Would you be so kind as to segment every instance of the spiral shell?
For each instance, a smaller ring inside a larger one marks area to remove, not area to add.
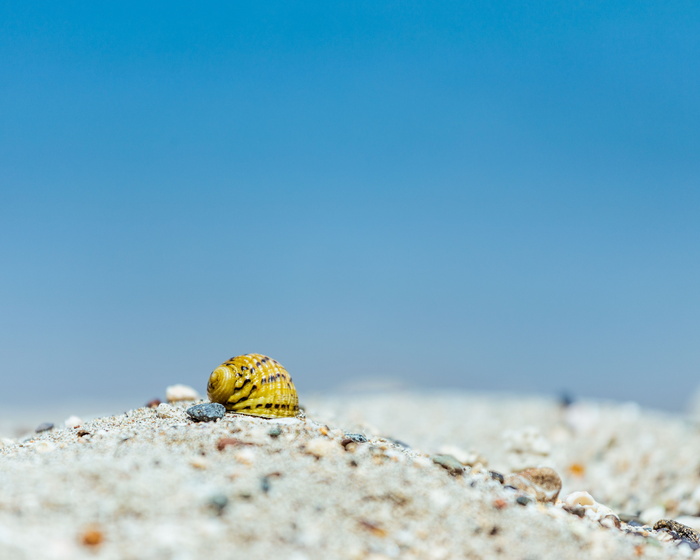
[[[298,397],[290,375],[283,366],[273,359],[260,354],[248,354],[234,357],[217,367],[210,375],[207,388],[207,393],[210,400],[224,405],[228,411],[270,418],[295,416],[298,412]]]

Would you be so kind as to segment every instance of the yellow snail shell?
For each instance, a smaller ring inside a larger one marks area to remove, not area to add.
[[[290,375],[283,366],[273,359],[260,354],[248,354],[234,357],[217,367],[210,375],[207,388],[208,397],[213,402],[223,404],[228,411],[270,418],[296,416],[299,410],[297,394]]]

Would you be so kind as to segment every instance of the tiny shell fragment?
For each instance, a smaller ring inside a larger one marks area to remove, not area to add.
[[[610,507],[598,503],[588,492],[580,491],[569,494],[564,501],[564,510],[574,513],[582,517],[584,516],[595,521],[606,527],[620,527],[620,522],[619,518]]]
[[[83,422],[82,421],[79,417],[73,415],[64,420],[64,426],[67,428],[76,428],[81,426]]]
[[[200,397],[197,391],[193,388],[189,386],[181,384],[166,387],[166,398],[168,402],[186,401],[199,399]]]
[[[531,468],[506,476],[503,484],[512,486],[533,497],[540,502],[552,502],[556,501],[562,486],[562,481],[558,474],[553,469],[546,467]]]

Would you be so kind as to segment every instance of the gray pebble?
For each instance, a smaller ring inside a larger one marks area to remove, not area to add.
[[[223,494],[215,494],[208,499],[208,505],[217,515],[221,515],[228,504],[229,500],[227,496]]]
[[[280,436],[282,432],[281,426],[277,425],[278,426],[274,426],[268,431],[268,435],[272,438],[276,438]]]
[[[45,422],[41,424],[35,429],[35,433],[40,433],[46,431],[52,430],[54,428],[54,424],[49,422]]]
[[[203,421],[205,422],[212,421],[223,418],[226,411],[225,407],[218,403],[205,403],[203,404],[196,405],[187,409],[187,414],[195,421],[199,422]]]
[[[360,443],[365,443],[368,441],[367,437],[362,434],[358,433],[347,433],[345,434],[344,435],[344,439],[350,440],[351,442]]]
[[[451,455],[445,455],[436,455],[432,456],[432,461],[446,469],[450,474],[455,475],[459,475],[464,473],[464,467],[461,462]]]
[[[504,484],[504,479],[505,481],[504,475],[498,472],[494,471],[489,471],[489,475],[490,475],[492,479],[496,480],[502,484]]]

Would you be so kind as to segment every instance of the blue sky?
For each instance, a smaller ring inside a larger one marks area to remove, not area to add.
[[[700,157],[700,6],[695,2],[373,2],[150,2],[0,2],[0,404],[40,393],[46,398],[133,398],[137,406],[176,381],[203,387],[210,370],[232,355],[256,351],[270,355],[288,366],[302,395],[365,379],[396,378],[412,386],[555,394],[635,400],[662,408],[678,409],[700,384]]]

